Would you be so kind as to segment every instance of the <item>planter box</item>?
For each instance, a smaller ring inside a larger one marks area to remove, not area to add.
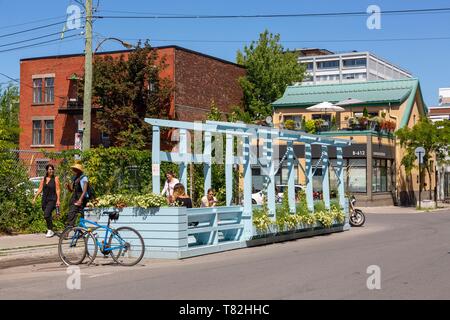
[[[186,207],[174,207],[152,208],[147,209],[139,208],[127,207],[119,210],[120,213],[119,218],[116,222],[112,221],[110,227],[116,229],[122,226],[128,226],[134,228],[140,233],[144,240],[145,246],[145,258],[161,258],[178,259],[181,251],[187,250],[188,244]],[[103,208],[94,211],[98,218],[98,223],[102,225],[106,225],[108,220],[108,215],[99,215],[103,211],[112,211],[112,208],[108,209]],[[104,235],[103,231],[98,231],[100,237]]]

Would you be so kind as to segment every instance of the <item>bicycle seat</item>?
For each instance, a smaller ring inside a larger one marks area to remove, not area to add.
[[[111,211],[113,212],[105,212],[105,214],[108,214],[110,220],[114,220],[114,221],[119,219],[119,212],[115,211]]]

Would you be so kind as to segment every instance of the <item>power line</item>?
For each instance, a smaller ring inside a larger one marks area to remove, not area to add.
[[[59,25],[63,23],[66,23],[66,21],[58,21],[60,22],[45,25],[32,28],[15,32],[7,34],[0,35],[0,38],[6,37],[19,34],[24,33],[41,29],[47,28],[52,26]]]
[[[65,17],[67,16],[59,16],[57,17],[49,18],[37,20],[27,22],[13,25],[3,26],[0,27],[0,30],[13,28],[15,27],[32,24],[39,22],[42,22],[51,20],[60,19]]]
[[[58,32],[45,35],[38,37],[36,37],[24,40],[14,42],[0,45],[0,47],[4,47],[17,44],[23,43],[40,39],[56,35],[63,33],[60,31],[58,31]],[[67,30],[69,31],[65,31],[65,32],[69,32],[74,30]]]
[[[269,14],[247,15],[186,15],[182,16],[178,15],[161,15],[139,16],[140,15],[132,16],[105,16],[100,15],[94,16],[95,18],[108,19],[223,19],[246,18],[284,18],[307,17],[321,17],[356,16],[367,15],[367,11],[357,11],[355,12],[340,12],[318,13],[307,13],[285,14]],[[388,10],[380,12],[384,15],[406,14],[427,13],[431,14],[434,13],[450,13],[450,8],[427,8],[425,9],[416,9],[394,10]]]
[[[308,43],[341,42],[381,42],[404,41],[415,41],[438,40],[450,40],[450,36],[442,36],[440,37],[425,37],[403,38],[395,38],[373,39],[339,39],[307,40],[281,40],[282,43]],[[131,41],[147,40],[151,40],[153,42],[176,42],[209,43],[249,43],[256,40],[224,40],[202,39],[164,39],[134,38],[126,38],[120,37],[120,39]]]
[[[2,50],[0,50],[0,53],[5,52],[13,51],[26,48],[38,46],[40,45],[58,41],[63,41],[66,39],[80,36],[80,34],[76,34],[65,37],[64,39],[54,39],[46,41],[40,42],[33,44],[18,47]]]

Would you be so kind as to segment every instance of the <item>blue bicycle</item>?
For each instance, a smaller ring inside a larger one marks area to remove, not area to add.
[[[116,229],[110,228],[110,223],[119,219],[119,211],[113,211],[111,212],[104,212],[101,214],[108,215],[108,224],[105,226],[84,218],[80,218],[79,225],[75,227],[67,228],[61,235],[59,241],[58,252],[61,259],[66,265],[74,265],[82,263],[87,256],[90,261],[87,263],[91,264],[95,259],[99,250],[106,258],[109,254],[115,262],[121,265],[128,266],[133,266],[140,262],[144,255],[145,251],[145,246],[144,241],[140,233],[131,227],[124,226]],[[84,211],[92,211],[90,208]]]

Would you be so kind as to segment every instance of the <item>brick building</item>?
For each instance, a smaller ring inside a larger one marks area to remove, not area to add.
[[[80,79],[84,73],[84,54],[79,54],[64,55],[21,59],[20,71],[20,125],[22,129],[19,145],[21,150],[33,150],[45,149],[51,151],[58,151],[74,148],[75,138],[83,112],[83,106],[77,101],[77,85],[82,85]],[[231,106],[240,105],[243,95],[237,79],[245,74],[245,68],[234,63],[176,46],[155,47],[159,57],[165,57],[168,66],[160,76],[169,78],[174,86],[169,113],[169,118],[187,121],[204,120],[213,100],[223,113],[229,113]],[[106,143],[107,138],[93,126],[91,133],[91,142],[93,146]],[[129,54],[130,50],[99,53],[95,55],[110,55],[117,57]],[[93,107],[92,123],[94,123],[96,111]]]

